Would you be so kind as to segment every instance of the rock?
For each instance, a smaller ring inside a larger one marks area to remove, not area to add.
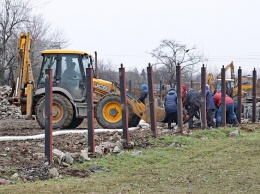
[[[116,143],[108,142],[103,142],[99,144],[101,145],[99,146],[102,146],[104,148],[114,148],[116,145]]]
[[[125,151],[120,151],[122,152],[118,153],[118,156],[121,157],[125,155]]]
[[[138,156],[143,155],[142,151],[135,151],[137,152],[132,152],[131,155],[134,156]]]
[[[102,157],[103,155],[103,150],[102,146],[95,146],[95,149],[96,157]]]
[[[19,178],[19,174],[18,173],[14,173],[11,178],[14,179],[18,179]]]
[[[66,152],[65,155],[65,162],[71,165],[72,164],[73,164],[74,159],[73,158],[71,154],[72,153]]]
[[[58,163],[60,164],[64,161],[66,157],[64,153],[61,151],[57,149],[54,149],[52,150],[53,156],[54,159],[52,160],[56,161],[55,157],[56,158],[58,159]]]
[[[118,153],[122,150],[117,146],[115,146],[113,150],[114,153]]]
[[[55,168],[51,168],[49,171],[50,177],[53,178],[58,177],[59,176],[59,172],[58,172],[57,168],[53,167]]]
[[[62,162],[61,165],[65,167],[69,167],[71,165],[65,162]]]
[[[104,171],[108,171],[110,170],[106,167],[98,166],[91,166],[91,168],[90,166],[88,170],[90,170],[92,172]]]
[[[91,159],[88,157],[88,150],[81,150],[80,157],[87,161]]]
[[[230,133],[229,132],[229,136],[239,136],[240,135],[240,131],[238,130],[236,130],[234,131]]]
[[[45,158],[45,154],[43,153],[34,153],[33,156],[35,159],[40,159]]]
[[[170,145],[168,146],[173,147],[181,147],[181,144],[177,142],[175,142]]]
[[[0,119],[13,118],[22,118],[21,109],[22,108],[14,105],[12,105],[8,102],[7,98],[11,92],[12,88],[8,86],[2,86],[4,87],[0,87]]]

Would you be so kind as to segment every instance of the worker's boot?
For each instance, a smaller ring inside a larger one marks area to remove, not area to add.
[[[239,123],[237,119],[234,119],[234,126],[237,127],[239,126]]]
[[[216,128],[220,127],[221,126],[221,122],[218,122],[217,120],[216,124]]]

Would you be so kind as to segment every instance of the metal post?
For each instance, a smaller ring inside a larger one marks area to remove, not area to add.
[[[237,99],[238,97],[238,103],[237,116],[238,122],[241,123],[241,119],[242,105],[242,70],[240,66],[239,65],[238,74],[238,94]]]
[[[52,92],[52,69],[49,68],[45,70],[45,76],[46,74],[45,81],[45,89],[46,93],[45,98],[45,155],[47,158],[50,165],[53,163],[52,156],[52,101],[53,97]]]
[[[98,80],[98,71],[97,58],[97,52],[95,50],[95,76]]]
[[[181,89],[182,91],[181,87],[182,83],[181,68],[180,64],[178,63],[176,67],[176,73],[177,89],[177,110],[178,110],[177,114],[178,124],[179,131],[182,135],[183,133],[183,108],[181,92],[182,92]]]
[[[154,99],[154,78],[151,64],[149,63],[147,68],[148,84],[149,99],[150,115],[151,126],[151,130],[153,134],[153,137],[156,138],[157,136],[157,126],[155,110]]]
[[[204,130],[206,126],[206,69],[204,65],[204,63],[201,69],[201,129]]]
[[[130,136],[129,138],[128,121],[128,105],[126,93],[126,82],[125,67],[124,69],[123,64],[121,64],[121,68],[119,68],[119,72],[120,88],[121,101],[122,117],[123,135],[123,146],[126,148],[128,148],[130,144],[129,142]]]
[[[88,146],[89,152],[91,152],[94,156],[95,152],[95,148],[94,133],[94,111],[93,94],[93,68],[92,68],[89,63],[88,68],[86,68],[86,85],[85,85],[87,93],[87,111],[88,129]]]
[[[225,127],[226,123],[226,105],[225,101],[226,91],[226,77],[224,65],[223,66],[221,70],[221,98],[222,114],[222,126]]]
[[[132,82],[133,81],[129,80],[129,91],[132,92]]]
[[[160,104],[162,102],[162,80],[160,80],[160,91],[159,89],[160,93]],[[160,106],[161,106],[162,105],[160,105]]]
[[[252,100],[253,100],[252,103],[252,122],[256,122],[256,102],[257,86],[257,76],[255,68],[254,67],[253,74],[253,85]]]

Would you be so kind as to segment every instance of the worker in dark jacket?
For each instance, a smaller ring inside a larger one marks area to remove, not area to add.
[[[237,126],[239,125],[236,114],[235,115],[234,108],[234,103],[233,99],[226,94],[225,97],[226,109],[226,113],[231,119],[234,125]],[[216,94],[213,97],[214,102],[216,106],[218,109],[216,120],[216,127],[217,127],[221,126],[222,114],[222,102],[221,104],[222,97],[221,90],[218,90]]]
[[[209,91],[209,86],[207,83],[206,88],[206,112],[207,126],[211,128],[215,128],[214,127],[213,115],[215,110],[215,105],[214,103],[212,94],[210,90]]]
[[[177,113],[177,95],[174,88],[171,88],[166,96],[164,105],[165,107],[166,116],[163,122],[166,123],[167,121],[168,125],[168,129],[172,129],[171,127],[171,123],[174,122],[177,124],[178,124]]]
[[[148,94],[147,85],[146,84],[142,84],[141,88],[142,86],[142,92],[141,90],[140,96],[138,100],[142,102],[144,105],[145,103],[145,99],[147,98]]]
[[[189,117],[188,121],[189,129],[192,130],[193,128],[193,118],[194,116],[199,119],[201,118],[199,117],[198,113],[201,106],[201,101],[200,103],[201,97],[200,93],[196,91],[191,88],[190,88],[186,94],[184,101],[184,106],[186,110],[188,113]]]

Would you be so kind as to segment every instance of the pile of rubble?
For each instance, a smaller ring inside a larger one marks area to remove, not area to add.
[[[8,101],[8,97],[12,90],[13,89],[9,86],[0,86],[0,119],[6,119],[10,118],[15,119],[19,119],[23,118],[21,112],[20,107],[18,107],[14,105],[10,105],[10,103]]]

